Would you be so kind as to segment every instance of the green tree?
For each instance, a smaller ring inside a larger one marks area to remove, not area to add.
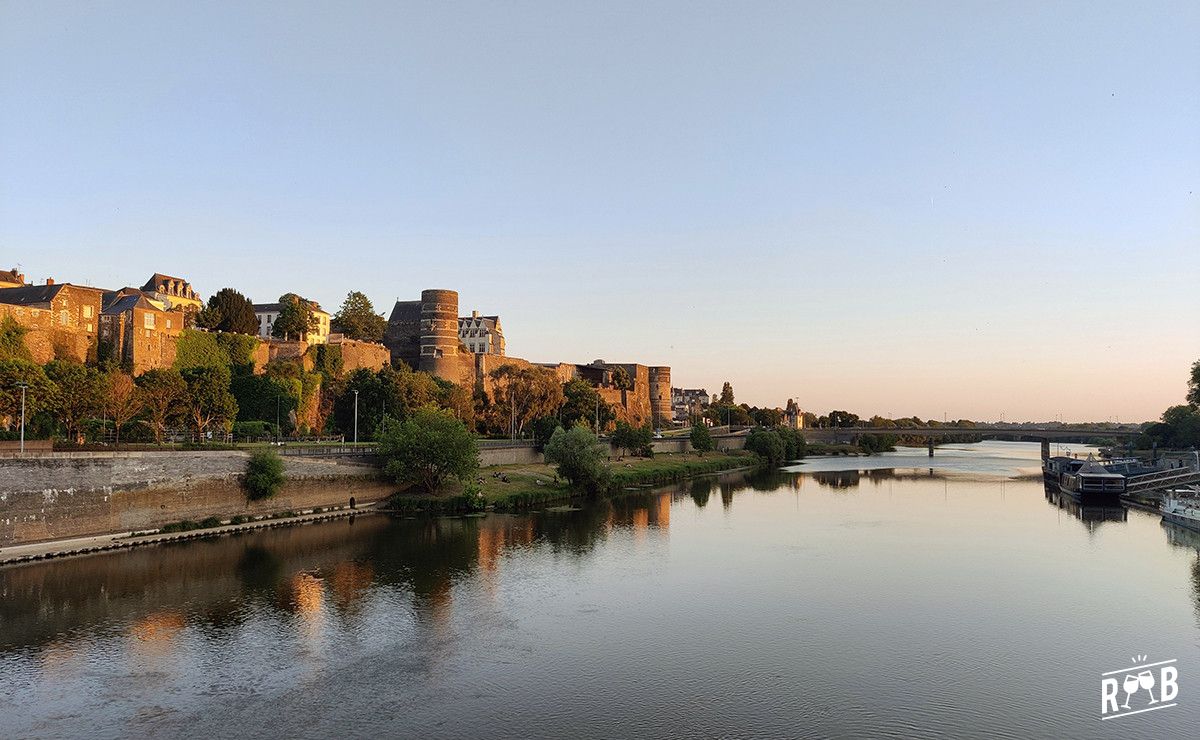
[[[1192,365],[1190,376],[1188,382],[1188,390],[1186,398],[1188,403],[1193,406],[1200,406],[1200,359]]]
[[[243,485],[247,492],[247,497],[251,500],[259,500],[272,497],[277,493],[284,483],[284,463],[277,453],[269,448],[253,452],[247,463],[247,469],[243,479]]]
[[[102,390],[99,373],[94,369],[70,360],[53,360],[45,366],[46,376],[58,389],[52,411],[64,430],[67,438],[77,443],[83,442],[83,422],[99,414],[101,410]]]
[[[607,487],[610,477],[610,472],[604,464],[606,456],[605,447],[599,443],[594,433],[585,427],[578,425],[566,431],[560,427],[555,430],[546,445],[544,455],[547,462],[556,466],[557,472],[577,488],[592,494],[599,493]]]
[[[272,335],[277,338],[290,339],[304,339],[307,334],[315,330],[317,325],[313,311],[314,307],[313,303],[293,293],[288,293],[279,297],[280,311],[272,326]]]
[[[102,400],[102,408],[107,417],[113,420],[115,431],[115,442],[119,445],[122,428],[138,415],[142,411],[144,403],[142,395],[138,392],[133,377],[126,373],[114,370],[101,376]]]
[[[375,311],[373,304],[365,294],[357,291],[351,291],[331,321],[331,329],[342,334],[351,339],[378,343],[382,341],[387,325],[386,319]]]
[[[201,367],[184,370],[182,376],[187,388],[187,417],[199,440],[203,441],[207,432],[231,426],[236,419],[238,410],[236,401],[230,390],[231,375],[227,368]]]
[[[206,307],[198,313],[195,320],[197,325],[210,330],[250,335],[256,335],[259,330],[259,322],[254,310],[252,302],[243,294],[232,288],[224,288],[211,295]]]
[[[18,359],[0,360],[0,418],[7,419],[12,426],[20,425],[21,415],[22,390],[19,386],[25,384],[25,408],[26,424],[34,416],[44,411],[51,411],[56,403],[57,387],[48,378],[44,369],[35,363]]]
[[[582,422],[598,433],[605,429],[615,418],[612,407],[602,399],[598,391],[586,381],[580,378],[574,378],[563,385],[564,400],[559,416],[563,425],[568,428]]]
[[[627,454],[649,457],[653,454],[652,448],[654,431],[652,426],[649,422],[641,427],[635,427],[623,421],[618,421],[612,437],[612,444],[618,448],[625,450]]]
[[[614,387],[621,390],[631,390],[633,387],[633,382],[629,375],[628,371],[622,366],[618,366],[613,371],[611,381]]]
[[[527,367],[510,364],[497,368],[490,375],[493,381],[493,401],[492,408],[495,415],[493,422],[496,428],[512,431],[517,437],[522,436],[526,425],[538,418],[556,414],[564,401],[563,388],[554,372],[547,368],[532,366]]]
[[[760,456],[766,464],[773,466],[777,466],[783,463],[786,456],[786,445],[780,434],[774,430],[754,429],[748,436],[744,448]]]
[[[702,455],[714,449],[714,440],[707,426],[701,418],[692,419],[692,426],[690,434],[690,439],[693,449]]]
[[[32,356],[25,341],[28,329],[10,316],[5,315],[0,321],[0,361],[11,360],[17,360],[32,361]]]
[[[726,381],[723,384],[721,393],[717,403],[723,406],[733,406],[735,403],[734,392],[730,382]]]
[[[532,424],[533,437],[535,445],[535,449],[540,452],[544,452],[545,446],[554,432],[562,426],[558,418],[552,416],[548,416],[537,420]]]
[[[186,411],[187,385],[179,371],[174,369],[151,369],[140,376],[135,380],[144,410],[144,421],[153,433],[157,444],[163,443],[167,429],[178,421]]]
[[[384,472],[400,485],[410,484],[425,492],[436,492],[446,478],[452,476],[466,485],[478,467],[478,447],[475,437],[463,423],[446,410],[428,407],[415,411],[408,419],[387,424],[376,432],[379,454],[384,461]]]

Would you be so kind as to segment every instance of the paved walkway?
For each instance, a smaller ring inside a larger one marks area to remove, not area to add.
[[[77,556],[128,548],[219,536],[227,534],[331,520],[355,515],[378,513],[383,502],[378,502],[357,508],[339,507],[318,513],[303,514],[293,517],[257,520],[244,523],[172,533],[135,534],[131,532],[114,533],[78,538],[31,543],[0,548],[0,566],[55,558]]]

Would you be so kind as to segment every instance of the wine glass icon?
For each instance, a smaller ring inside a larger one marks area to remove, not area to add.
[[[1139,690],[1140,681],[1138,675],[1128,674],[1124,676],[1122,687],[1127,694],[1125,702],[1122,707],[1129,710],[1129,700],[1133,694]]]
[[[1152,671],[1148,670],[1144,670],[1138,674],[1139,683],[1142,688],[1145,688],[1150,696],[1149,704],[1157,703],[1157,700],[1155,699],[1151,690],[1155,685],[1155,680]]]

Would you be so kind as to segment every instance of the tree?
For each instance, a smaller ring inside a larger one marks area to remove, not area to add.
[[[376,313],[373,304],[365,294],[357,291],[350,291],[339,310],[331,320],[331,329],[342,334],[351,339],[378,343],[382,341],[388,322],[382,315]]]
[[[1200,406],[1200,360],[1198,360],[1192,365],[1188,385],[1188,390],[1186,398],[1188,403],[1193,406]]]
[[[102,377],[101,385],[103,390],[102,407],[107,416],[113,419],[115,430],[115,441],[119,445],[122,427],[139,414],[142,410],[144,403],[142,395],[138,393],[134,380],[129,374],[118,371],[112,371]]]
[[[385,462],[383,471],[400,485],[411,484],[426,492],[436,492],[447,477],[452,476],[466,484],[478,468],[478,449],[475,437],[460,420],[456,419],[450,412],[432,407],[427,407],[418,410],[405,420],[388,424],[376,433],[379,454]]]
[[[554,371],[547,368],[532,366],[526,367],[508,363],[492,371],[494,401],[493,406],[498,416],[495,421],[500,428],[508,428],[517,436],[521,436],[526,425],[535,419],[555,414],[564,402],[563,390]]]
[[[623,366],[618,366],[613,370],[611,381],[614,387],[621,390],[631,390],[633,387],[633,382],[629,375],[627,370]]]
[[[562,386],[564,399],[559,416],[563,425],[569,428],[579,423],[584,423],[598,433],[607,428],[615,417],[611,406],[602,399],[598,391],[586,381],[580,378],[574,378]]]
[[[70,360],[53,360],[45,366],[47,378],[56,385],[58,390],[52,409],[54,414],[65,430],[67,438],[80,444],[83,440],[82,428],[84,421],[95,416],[101,410],[101,387],[99,373],[94,369]]]
[[[731,406],[735,404],[734,392],[730,382],[726,381],[723,384],[721,393],[717,403],[726,406]]]
[[[544,455],[547,462],[556,466],[557,472],[574,486],[592,494],[599,493],[607,487],[611,473],[603,463],[607,453],[594,434],[584,426],[578,425],[568,431],[560,427],[554,431],[546,445]]]
[[[696,418],[692,420],[692,426],[690,435],[690,439],[693,449],[702,455],[707,452],[711,451],[714,447],[714,442],[711,433],[702,419]]]
[[[22,390],[18,385],[25,384],[25,411],[26,421],[42,411],[51,410],[56,402],[57,388],[48,378],[43,368],[33,362],[16,359],[0,360],[0,417],[15,425],[19,425],[21,416]]]
[[[179,371],[172,369],[153,369],[142,374],[135,380],[145,412],[144,422],[151,428],[157,444],[162,444],[167,429],[180,418],[184,411],[184,403],[187,393],[187,385]]]
[[[654,431],[652,426],[649,422],[641,427],[634,427],[623,421],[618,421],[612,437],[612,444],[620,449],[624,449],[627,454],[631,454],[648,457],[653,455],[652,447]]]
[[[545,446],[554,432],[562,426],[558,418],[551,416],[543,417],[533,422],[532,427],[535,449],[539,452],[544,452]]]
[[[745,448],[761,457],[766,464],[773,466],[777,466],[781,464],[786,456],[786,446],[784,440],[775,430],[755,429],[749,435],[745,444]]]
[[[32,362],[33,358],[24,340],[29,330],[10,316],[6,315],[0,321],[0,361],[13,360],[22,360]]]
[[[195,431],[199,440],[203,441],[206,433],[214,427],[231,425],[236,418],[238,409],[236,400],[230,391],[230,372],[224,368],[190,368],[181,373],[187,388],[187,417]]]
[[[280,311],[272,326],[272,335],[278,338],[289,339],[293,338],[303,340],[308,334],[316,329],[316,319],[313,313],[314,304],[293,293],[287,293],[279,298]]]
[[[252,302],[243,294],[232,288],[224,288],[211,295],[205,308],[198,313],[195,320],[197,325],[210,330],[250,335],[257,335],[259,331],[259,322],[254,310]]]

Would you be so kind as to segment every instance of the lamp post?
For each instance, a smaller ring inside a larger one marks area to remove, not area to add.
[[[25,433],[26,411],[26,392],[28,385],[25,383],[18,383],[17,385],[21,390],[21,415],[20,438],[20,454],[23,455],[25,450]]]
[[[277,436],[277,446],[279,443],[281,438],[280,417],[280,407],[281,395],[277,395],[277,412],[276,416]]]
[[[354,398],[354,425],[353,440],[356,445],[358,441],[358,402],[359,390],[353,390]]]

